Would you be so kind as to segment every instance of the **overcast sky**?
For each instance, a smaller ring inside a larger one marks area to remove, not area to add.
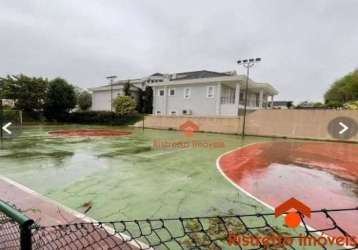
[[[272,83],[281,92],[277,99],[298,101],[311,100],[321,100],[324,92],[333,81],[358,67],[358,0],[352,0],[269,0],[234,0],[230,1],[188,0],[126,0],[107,1],[82,0],[35,0],[6,0],[0,2],[0,28],[1,32],[0,47],[0,75],[23,73],[34,76],[54,77],[59,76],[80,87],[93,87],[105,83],[105,76],[114,74],[124,79],[143,76],[157,72],[166,73],[206,69],[217,71],[237,70],[240,74],[245,72],[236,63],[237,59],[251,57],[262,57],[262,62],[253,69],[252,76],[253,80]]]

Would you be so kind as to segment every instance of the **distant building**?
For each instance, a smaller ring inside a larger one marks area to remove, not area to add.
[[[274,101],[273,104],[273,109],[288,109],[293,108],[293,101]]]
[[[136,92],[139,88],[143,89],[147,86],[153,87],[153,115],[182,115],[205,116],[215,116],[219,115],[234,116],[238,115],[238,111],[244,108],[246,75],[237,75],[236,71],[224,72],[218,72],[203,70],[197,71],[185,72],[168,74],[156,73],[144,78],[127,80],[116,81],[112,86],[113,90],[112,92],[113,98],[119,95],[123,95],[123,88],[125,83],[129,82],[132,86],[131,91],[131,95],[135,98]],[[258,83],[249,78],[247,98],[248,96],[247,107],[248,110],[264,109],[272,107],[273,97],[279,93],[273,86],[268,83]],[[110,110],[110,85],[90,89],[93,93],[93,110]]]
[[[13,108],[15,107],[15,101],[11,99],[0,99],[2,100],[2,104],[3,106],[7,106]]]

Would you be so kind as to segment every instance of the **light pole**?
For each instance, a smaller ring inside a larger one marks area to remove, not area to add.
[[[113,100],[113,82],[116,77],[117,79],[117,76],[113,75],[111,76],[105,77],[110,80],[110,103],[111,111],[113,111],[113,102],[112,104]]]
[[[242,137],[245,137],[246,116],[247,110],[247,106],[248,88],[249,78],[250,68],[252,67],[257,63],[261,61],[261,58],[251,58],[249,59],[239,60],[237,61],[238,65],[241,65],[246,68],[246,79],[245,94],[244,107],[243,122],[242,133]],[[238,96],[237,98],[239,98]]]

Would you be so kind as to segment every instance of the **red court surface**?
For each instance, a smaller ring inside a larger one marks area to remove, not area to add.
[[[303,202],[313,210],[328,209],[353,208],[358,207],[358,144],[301,142],[269,142],[250,145],[222,155],[218,160],[218,167],[221,171],[234,185],[272,207],[275,207],[292,197]],[[333,215],[335,221],[351,235],[358,236],[358,219],[353,212],[340,212]],[[315,215],[307,221],[311,227],[318,229],[333,225],[322,215]],[[330,235],[335,234],[332,230]]]
[[[37,224],[41,226],[48,226],[64,224],[84,223],[82,229],[69,231],[71,228],[62,231],[57,228],[48,227],[33,236],[33,243],[36,249],[37,241],[41,245],[40,249],[51,249],[55,246],[61,249],[117,249],[134,250],[139,249],[137,241],[133,243],[129,242],[125,243],[120,239],[128,237],[122,233],[120,237],[113,235],[112,228],[90,226],[89,222],[97,223],[92,219],[84,215],[66,207],[47,198],[9,179],[0,176],[0,192],[2,200],[16,206],[16,208],[22,211]],[[87,226],[88,230],[83,231]]]
[[[127,131],[111,130],[64,130],[62,131],[52,131],[48,132],[49,134],[54,136],[73,137],[110,137],[121,136],[125,136],[130,134],[131,133]]]

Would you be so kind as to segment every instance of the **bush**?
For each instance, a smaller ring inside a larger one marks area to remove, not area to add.
[[[136,107],[136,103],[134,99],[128,96],[119,96],[113,100],[113,106],[114,108],[116,113],[120,115],[124,115],[133,114],[133,111],[134,113]]]
[[[80,93],[78,97],[78,105],[81,110],[84,111],[88,110],[92,105],[92,97],[90,93],[86,91],[84,91]]]
[[[137,114],[133,115],[120,115],[116,113],[108,111],[85,111],[81,112],[74,112],[69,114],[66,118],[66,122],[84,124],[103,124],[122,125],[126,125],[133,124],[138,121],[142,119],[142,116]]]
[[[331,101],[327,101],[326,106],[329,108],[339,108],[343,107],[343,103],[341,101],[329,100]]]

